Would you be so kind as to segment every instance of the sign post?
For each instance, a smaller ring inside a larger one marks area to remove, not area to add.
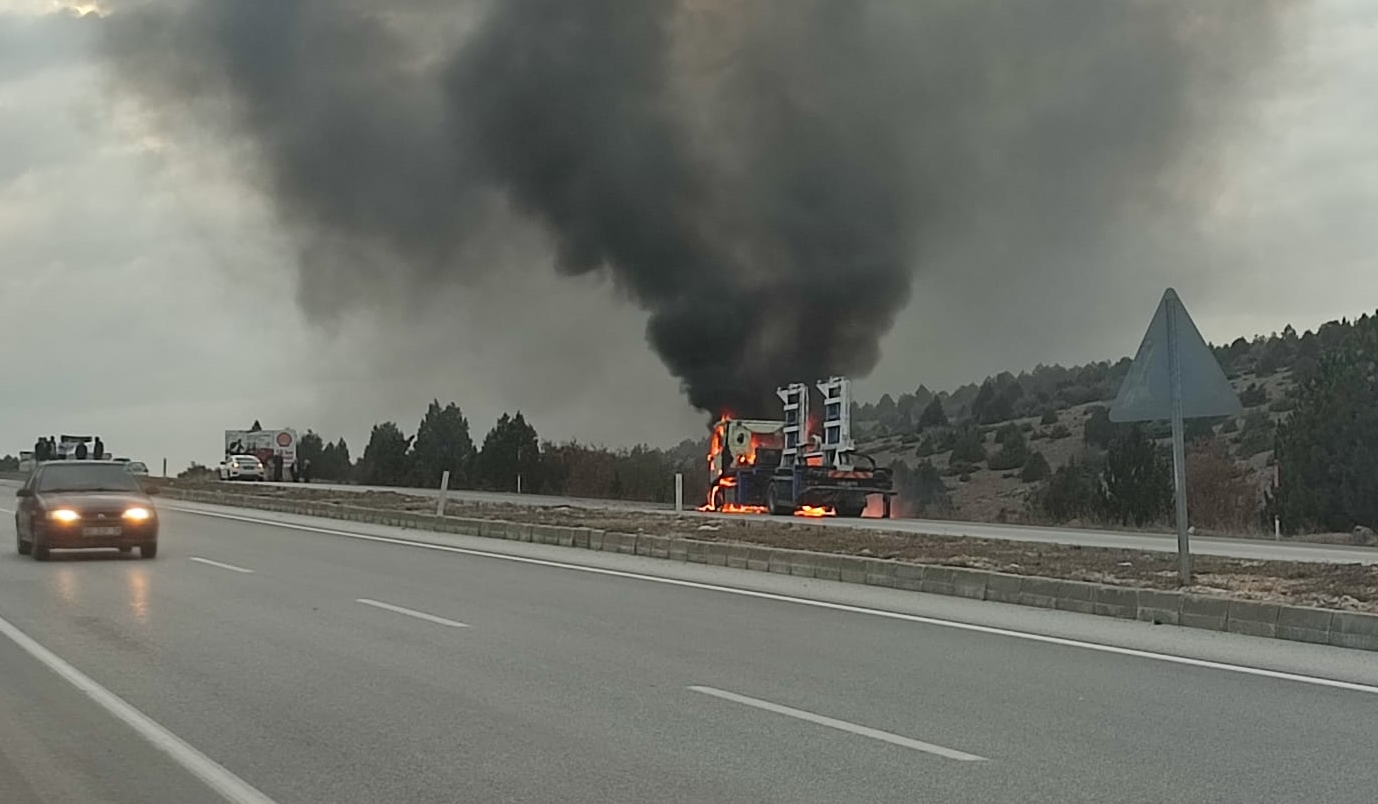
[[[444,516],[447,499],[447,494],[450,477],[450,470],[446,469],[442,473],[440,484],[438,491],[436,516]]]
[[[1200,334],[1174,290],[1169,288],[1164,294],[1108,415],[1113,422],[1136,422],[1168,419],[1171,423],[1176,527],[1179,557],[1179,584],[1190,585],[1192,575],[1186,496],[1184,419],[1236,415],[1242,412],[1242,406],[1213,353]]]
[[[675,512],[683,512],[683,473],[676,473],[675,478]]]
[[[1167,308],[1166,322],[1171,404],[1171,426],[1176,530],[1177,530],[1179,584],[1183,586],[1189,585],[1192,577],[1191,555],[1189,545],[1185,456],[1184,416],[1182,379],[1177,315],[1180,303],[1175,294],[1170,290],[1162,302]]]

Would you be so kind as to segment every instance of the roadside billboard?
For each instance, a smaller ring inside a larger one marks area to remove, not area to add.
[[[224,455],[254,455],[270,467],[272,459],[279,454],[282,458],[284,467],[290,467],[295,463],[297,443],[297,433],[291,429],[266,429],[257,431],[243,430],[225,430]]]

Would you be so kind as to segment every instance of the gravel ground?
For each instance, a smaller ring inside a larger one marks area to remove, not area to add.
[[[819,527],[806,521],[757,516],[728,520],[666,514],[632,513],[569,507],[549,508],[450,502],[447,515],[594,528],[615,532],[644,533],[883,558],[1028,575],[1163,589],[1177,589],[1175,554],[1022,542]],[[1185,591],[1319,607],[1378,612],[1378,566],[1271,561],[1267,562],[1208,556],[1194,556],[1196,584]],[[334,492],[307,488],[251,487],[223,484],[190,484],[162,480],[169,487],[229,492],[267,498],[286,498],[381,509],[434,512],[435,499],[390,492]]]

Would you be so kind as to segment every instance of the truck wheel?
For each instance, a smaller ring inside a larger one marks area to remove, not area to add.
[[[140,547],[140,555],[141,559],[152,559],[156,557],[158,549],[158,544],[156,541],[142,544]]]
[[[793,512],[790,506],[783,505],[779,499],[778,485],[772,482],[768,486],[766,498],[766,502],[767,508],[772,515],[782,516],[791,515]]]
[[[32,536],[32,540],[29,546],[32,556],[37,561],[48,561],[51,557],[50,549],[42,543],[41,537],[36,532]]]
[[[18,554],[22,556],[29,555],[32,553],[32,544],[24,541],[22,539],[18,534],[16,525],[16,545]]]
[[[853,503],[839,505],[836,510],[837,514],[840,518],[860,518],[864,512],[866,506]]]

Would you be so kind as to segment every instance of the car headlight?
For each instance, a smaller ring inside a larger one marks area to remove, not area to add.
[[[151,513],[148,509],[141,507],[134,507],[126,510],[123,515],[125,519],[133,521],[146,521],[151,517]]]
[[[50,519],[65,523],[69,523],[74,522],[80,519],[80,515],[76,512],[70,509],[57,509],[49,512],[48,516]]]

